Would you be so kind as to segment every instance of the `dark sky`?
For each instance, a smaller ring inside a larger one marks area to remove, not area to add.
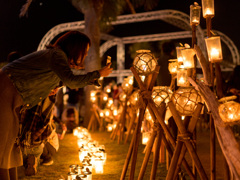
[[[83,16],[66,0],[37,0],[33,1],[28,13],[28,17],[19,18],[18,16],[22,5],[25,3],[25,0],[0,0],[0,43],[0,61],[5,61],[9,52],[17,50],[24,54],[26,54],[36,50],[41,39],[47,32],[49,30],[56,25],[62,23],[83,20]],[[240,48],[240,39],[239,35],[240,29],[240,14],[239,9],[240,5],[240,1],[236,0],[215,0],[215,16],[212,22],[213,29],[219,30],[231,38],[238,48]],[[175,9],[189,14],[189,6],[195,1],[189,0],[160,0],[159,7],[158,9]],[[201,27],[205,30],[205,21],[204,18],[201,22]],[[128,32],[130,31],[128,24],[124,29]],[[201,6],[201,1],[197,0],[197,1]]]

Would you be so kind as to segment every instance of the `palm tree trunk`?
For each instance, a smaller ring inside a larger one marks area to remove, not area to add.
[[[89,50],[88,55],[85,62],[85,67],[87,72],[99,69],[101,68],[100,57],[99,53],[100,45],[100,30],[99,23],[101,15],[102,7],[101,1],[91,1],[90,0],[89,5],[86,9],[83,10],[85,23],[85,34],[88,35],[91,40],[91,46]],[[91,86],[87,86],[85,92],[85,105],[86,109],[84,117],[84,122],[82,126],[87,127],[90,117],[90,113],[91,106],[90,108],[91,103],[90,102],[90,91],[95,87]]]

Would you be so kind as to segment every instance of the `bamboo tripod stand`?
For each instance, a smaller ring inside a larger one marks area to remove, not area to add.
[[[155,152],[159,152],[158,149],[160,147],[161,137],[170,156],[174,155],[173,154],[172,146],[175,149],[176,143],[164,121],[162,116],[165,109],[164,103],[162,103],[162,107],[158,110],[153,101],[149,95],[154,85],[160,67],[157,66],[154,73],[148,76],[143,83],[140,78],[136,71],[133,67],[130,68],[133,73],[142,93],[141,102],[143,106],[140,107],[140,111],[136,129],[135,130],[129,149],[125,162],[121,176],[121,180],[125,179],[126,174],[131,157],[132,157],[131,167],[130,174],[130,180],[134,179],[134,175],[137,157],[137,153],[139,142],[139,138],[142,122],[146,108],[147,106],[153,119],[156,124],[156,128],[153,132],[153,134],[148,145],[148,149],[146,150],[146,154],[140,172],[138,179],[143,179],[143,175],[144,175],[149,158],[153,145],[156,136],[158,141],[156,148]],[[155,179],[156,175],[157,163],[159,159],[159,154],[154,154],[154,162],[151,173],[151,179]],[[191,171],[189,166],[183,157],[183,165],[186,170],[191,178],[194,179],[194,175]]]
[[[128,128],[127,134],[124,141],[125,145],[127,143],[130,136],[132,129],[133,131],[135,121],[137,117],[136,114],[136,108],[135,110],[132,106],[131,108],[132,114],[130,117],[130,122]]]
[[[181,165],[183,157],[188,149],[188,151],[192,159],[193,160],[201,179],[208,179],[203,167],[195,150],[194,144],[191,136],[195,129],[203,104],[199,103],[198,104],[194,112],[190,121],[189,123],[189,117],[185,119],[185,123],[183,125],[181,118],[176,109],[172,101],[171,103],[171,100],[168,104],[169,107],[179,130],[179,133],[176,147],[171,161],[169,170],[166,179],[169,180],[176,179],[177,173]]]
[[[129,97],[128,93],[127,95],[124,102],[123,103],[123,109],[121,114],[118,120],[116,127],[113,131],[110,136],[111,139],[115,140],[115,139],[118,134],[118,143],[119,145],[121,141],[122,142],[124,138],[125,126],[126,120],[127,108],[127,104]]]
[[[90,120],[88,126],[88,130],[92,130],[93,131],[97,130],[98,127],[98,125],[101,132],[104,128],[103,125],[103,119],[101,119],[97,111],[97,107],[96,106],[98,105],[93,104],[91,109],[92,113],[92,114],[90,118]]]

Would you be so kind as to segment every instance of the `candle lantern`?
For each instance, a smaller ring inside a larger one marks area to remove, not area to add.
[[[177,86],[183,86],[183,87],[185,86],[189,86],[189,83],[187,79],[187,69],[183,67],[185,66],[181,65],[178,69],[177,74]]]
[[[69,172],[71,173],[75,172],[76,165],[74,164],[73,164],[69,166]]]
[[[108,96],[105,92],[103,95],[103,101],[107,101],[108,100]]]
[[[205,18],[210,17],[214,17],[214,0],[202,0],[202,7],[203,17]]]
[[[150,137],[151,133],[149,132],[143,132],[142,135],[142,144],[145,145],[146,145]]]
[[[183,64],[185,68],[194,68],[194,57],[195,53],[194,49],[190,48],[186,48],[182,50]]]
[[[183,46],[179,46],[177,47],[176,48],[177,55],[178,63],[181,65],[183,63],[182,50],[185,48]]]
[[[104,170],[103,167],[104,163],[103,159],[100,159],[98,158],[94,160],[94,165],[95,173],[100,174],[102,174]]]
[[[159,107],[162,102],[168,103],[171,97],[172,93],[172,91],[168,88],[170,87],[164,86],[155,86],[154,88],[153,86],[152,94],[152,98],[156,106]]]
[[[92,173],[87,167],[87,170],[85,171],[82,172],[87,176],[87,180],[92,180]]]
[[[216,62],[221,62],[223,58],[222,57],[222,52],[220,36],[214,36],[206,38],[205,39],[205,40],[207,48],[209,61],[213,63]]]
[[[135,68],[139,75],[146,75],[150,74],[155,70],[157,63],[157,61],[153,54],[152,55],[150,50],[139,50],[137,51],[137,55],[134,59],[133,63],[133,67]]]
[[[201,6],[199,6],[197,2],[193,2],[195,3],[192,5],[190,5],[190,25],[198,25],[200,22],[200,16],[201,10]]]
[[[108,123],[110,124],[107,125],[107,131],[110,132],[113,130],[113,124]]]
[[[220,104],[218,108],[220,116],[223,121],[228,123],[235,122],[240,120],[240,104],[234,101],[232,101],[238,97],[236,96],[232,96],[228,97],[225,97],[219,100],[219,101],[224,103]]]
[[[182,116],[187,116],[192,115],[192,114],[196,108],[197,104],[200,102],[202,102],[202,99],[198,91],[196,91],[194,87],[180,87],[179,89],[174,92],[172,96],[172,100],[176,107],[176,109],[180,114]]]
[[[169,59],[169,66],[168,67],[170,74],[176,74],[177,73],[179,62],[178,64],[178,59]]]
[[[109,117],[111,114],[110,110],[109,109],[105,109],[104,112],[105,117]]]
[[[100,117],[104,118],[102,117],[104,117],[104,112],[102,111],[99,112]]]

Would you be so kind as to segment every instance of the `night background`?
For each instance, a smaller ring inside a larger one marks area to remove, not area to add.
[[[12,51],[19,51],[24,55],[36,50],[43,36],[53,27],[59,24],[67,22],[79,21],[83,20],[83,15],[72,6],[71,3],[66,0],[37,0],[33,1],[29,9],[27,17],[19,18],[19,13],[22,6],[27,1],[23,0],[6,0],[8,1],[1,0],[0,5],[0,34],[1,32],[0,41],[0,61],[6,61],[8,53]],[[238,34],[240,31],[240,20],[239,11],[240,1],[232,0],[224,1],[226,0],[215,0],[215,16],[212,22],[212,28],[221,32],[228,36],[235,44],[239,50],[240,44],[240,38]],[[166,23],[159,22],[158,24],[152,27],[150,26],[151,22],[147,22],[147,26],[152,28],[137,30],[136,26],[130,24],[120,27],[115,27],[111,33],[113,33],[121,37],[126,36],[140,35],[145,33],[159,33],[173,30],[173,26],[168,26]],[[194,2],[198,2],[201,7],[201,0],[194,1],[186,0],[160,0],[158,7],[153,10],[168,9],[172,9],[181,11],[189,14],[190,9],[189,6]],[[205,23],[205,19],[202,18],[200,24],[203,30],[206,28]],[[129,10],[124,14],[130,14]],[[137,12],[142,11],[137,9]]]

